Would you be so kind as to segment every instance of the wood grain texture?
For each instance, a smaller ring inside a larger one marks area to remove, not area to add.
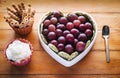
[[[71,0],[23,0],[0,0],[0,78],[17,78],[15,77],[22,78],[120,78],[120,0]],[[98,35],[94,45],[91,50],[89,54],[83,59],[79,62],[73,66],[68,68],[63,66],[57,62],[50,56],[48,55],[42,47],[39,41],[37,30],[38,28],[39,22],[42,17],[46,13],[50,11],[54,11],[55,10],[59,10],[63,12],[66,15],[71,12],[79,11],[83,11],[87,12],[94,17],[98,25]],[[12,8],[11,5],[14,4],[19,4],[20,2],[24,2],[27,7],[27,3],[32,5],[32,9],[36,10],[36,14],[35,16],[33,28],[31,33],[27,36],[22,37],[22,36],[15,34],[11,27],[5,22],[5,21],[3,17],[7,15],[6,7],[8,7]],[[23,67],[17,67],[13,66],[7,62],[4,56],[4,52],[5,46],[12,40],[17,38],[24,38],[28,40],[32,43],[34,50],[32,58],[32,61],[27,66]],[[109,25],[110,27],[110,35],[109,39],[110,57],[111,61],[110,63],[106,63],[105,50],[104,40],[102,37],[101,32],[103,25]]]
[[[78,1],[74,0],[59,0],[61,1],[57,0],[33,0],[35,1],[29,0],[8,0],[10,1],[6,0],[1,0],[1,6],[0,4],[1,9],[0,10],[1,12],[5,11],[6,7],[10,7],[11,5],[9,4],[17,4],[21,2],[23,2],[27,4],[25,5],[30,4],[32,4],[33,8],[38,12],[48,12],[54,10],[59,10],[65,12],[70,12],[82,10],[82,11],[91,12],[120,12],[119,7],[120,9],[120,4],[119,6],[120,1],[118,0],[103,0],[105,1],[101,0],[93,0],[95,1],[89,0],[76,0]],[[48,6],[50,7],[45,7]]]
[[[45,52],[42,50],[38,50],[40,51],[34,51],[33,54],[31,63],[24,67],[17,67],[13,66],[7,62],[4,56],[4,52],[2,51],[0,51],[0,62],[1,66],[0,70],[0,74],[54,74],[52,75],[56,74],[59,75],[59,74],[63,75],[65,74],[69,75],[70,74],[78,75],[85,74],[83,75],[88,74],[101,74],[99,75],[106,74],[111,75],[111,74],[115,75],[119,75],[120,73],[120,65],[119,67],[120,61],[120,57],[119,59],[120,52],[118,51],[111,51],[110,55],[111,61],[110,63],[106,63],[105,52],[103,51],[90,51],[90,53],[82,60],[73,66],[72,67],[68,67],[68,68],[63,66],[57,62],[50,56]]]
[[[1,78],[120,78],[120,75],[0,75]]]

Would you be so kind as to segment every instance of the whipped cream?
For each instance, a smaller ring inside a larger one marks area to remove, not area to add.
[[[8,59],[11,60],[15,61],[13,62],[18,62],[18,63],[27,58],[31,55],[31,52],[29,44],[27,43],[22,42],[18,40],[13,41],[11,44],[10,44],[6,50],[6,54]]]

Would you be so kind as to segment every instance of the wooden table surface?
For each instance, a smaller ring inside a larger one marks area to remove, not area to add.
[[[120,78],[120,0],[0,0],[0,78],[49,78]],[[94,45],[88,55],[82,60],[73,66],[68,68],[63,66],[57,62],[50,56],[44,50],[39,42],[39,40],[37,32],[38,22],[45,13],[50,11],[54,11],[55,10],[59,10],[64,13],[66,14],[70,12],[79,11],[83,11],[87,12],[92,15],[95,19],[98,25],[98,35]],[[23,2],[26,4],[30,3],[32,6],[32,8],[36,10],[35,20],[33,28],[31,33],[27,36],[22,38],[29,40],[32,44],[34,48],[34,50],[32,60],[30,64],[24,67],[20,68],[13,66],[7,62],[4,56],[4,49],[8,42],[16,38],[20,38],[22,37],[18,35],[14,33],[14,32],[10,27],[5,21],[3,17],[7,14],[6,7],[11,7],[11,4],[17,4],[21,2]],[[105,50],[104,39],[102,38],[101,31],[103,25],[109,25],[110,27],[110,36],[109,41],[110,55],[110,59],[111,59],[110,63],[106,63]]]

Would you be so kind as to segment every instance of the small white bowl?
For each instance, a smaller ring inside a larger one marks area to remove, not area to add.
[[[92,20],[93,25],[94,29],[94,33],[93,36],[94,36],[91,42],[87,48],[81,53],[72,60],[70,61],[68,61],[64,59],[58,55],[54,52],[53,53],[53,49],[52,51],[48,46],[49,45],[46,45],[42,39],[40,33],[41,35],[40,28],[41,24],[44,20],[46,17],[47,14],[48,16],[48,13],[44,15],[46,16],[42,16],[44,17],[40,20],[38,27],[38,35],[42,46],[48,54],[58,62],[66,67],[69,67],[75,64],[81,60],[88,54],[92,47],[96,39],[98,30],[97,25],[95,21],[91,15],[85,12],[78,11],[73,13],[79,13],[85,15],[90,19],[88,20]]]

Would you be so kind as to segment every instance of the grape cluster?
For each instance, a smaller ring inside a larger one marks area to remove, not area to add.
[[[55,11],[48,15],[48,16],[43,22],[43,28],[42,33],[46,39],[48,43],[50,43],[57,47],[57,48],[59,51],[63,51],[69,54],[71,54],[75,51],[79,52],[80,54],[83,50],[84,52],[85,46],[87,41],[90,40],[93,35],[93,26],[91,22],[89,20],[85,15],[81,15],[74,13],[68,14],[65,18],[62,13],[58,11]]]

